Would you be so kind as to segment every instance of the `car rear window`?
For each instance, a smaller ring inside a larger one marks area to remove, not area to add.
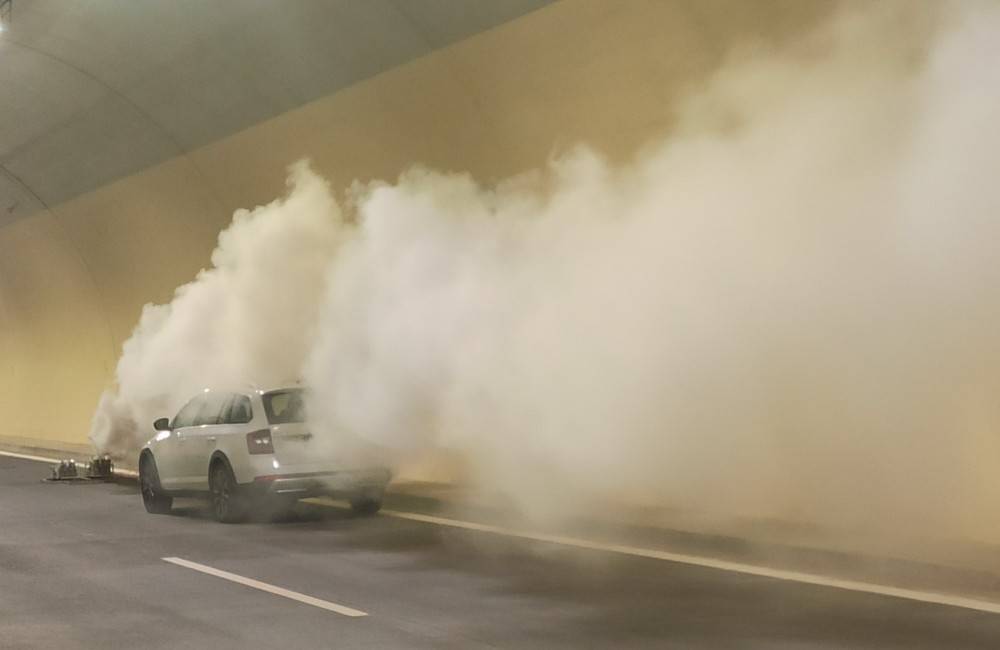
[[[305,414],[303,390],[298,388],[267,393],[262,396],[263,403],[268,422],[273,425],[279,424],[305,422]]]

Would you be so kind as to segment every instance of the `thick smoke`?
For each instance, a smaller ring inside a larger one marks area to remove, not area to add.
[[[134,453],[141,443],[152,436],[152,423],[155,418],[173,415],[190,397],[207,386],[239,388],[248,385],[286,385],[297,381],[312,340],[319,305],[324,289],[324,273],[337,247],[342,216],[325,183],[300,162],[290,170],[290,197],[250,211],[237,211],[230,227],[222,232],[212,258],[212,269],[202,271],[194,281],[179,288],[169,305],[146,305],[132,337],[126,342],[116,370],[117,390],[105,392],[93,421],[90,438],[98,449],[121,457]]]
[[[929,529],[953,536],[998,539],[1000,438],[1000,188],[995,180],[1000,154],[1000,12],[994,5],[907,3],[850,12],[781,52],[742,50],[678,110],[675,130],[625,166],[614,166],[584,147],[557,158],[544,170],[485,187],[465,175],[413,168],[394,183],[357,184],[346,198],[353,217],[343,222],[324,184],[299,166],[289,199],[243,217],[222,237],[214,268],[180,291],[172,306],[148,308],[118,368],[119,392],[107,398],[96,423],[142,421],[209,380],[248,375],[291,376],[305,358],[305,378],[315,391],[310,413],[334,454],[344,439],[359,437],[391,450],[398,461],[438,448],[459,452],[481,485],[503,491],[535,514],[591,510],[595,503],[624,501],[908,531]],[[261,318],[260,303],[281,292],[294,319]],[[225,325],[203,318],[218,309]],[[289,340],[301,349],[284,356]]]

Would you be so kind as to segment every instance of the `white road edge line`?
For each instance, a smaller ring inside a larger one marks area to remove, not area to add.
[[[4,456],[53,464],[58,464],[62,462],[62,459],[23,454],[5,451],[0,450],[0,456]],[[134,478],[138,478],[138,472],[136,471],[118,468],[114,468],[113,474]]]
[[[897,598],[927,603],[1000,614],[1000,603],[971,598],[842,579],[816,574],[776,569],[760,566],[618,544],[596,542],[572,537],[507,529],[502,527],[414,513],[384,509],[380,512],[386,516],[415,521],[579,548],[667,561],[756,576]]]
[[[47,463],[56,464],[60,463],[60,460],[51,458],[38,456],[5,451],[0,451],[0,456],[4,456],[9,457]]]
[[[365,612],[265,583],[177,557],[163,557],[163,561],[210,575],[299,602],[350,617],[364,617],[369,615]]]

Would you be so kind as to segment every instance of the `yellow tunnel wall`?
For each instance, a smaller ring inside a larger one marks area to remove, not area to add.
[[[112,384],[116,360],[145,303],[169,301],[173,291],[207,265],[219,231],[227,225],[235,209],[268,202],[283,193],[286,166],[304,156],[339,189],[356,179],[393,178],[415,161],[447,170],[467,170],[485,182],[542,165],[553,153],[586,142],[616,160],[625,160],[645,143],[670,132],[672,107],[711,73],[735,43],[749,40],[766,47],[803,32],[833,8],[830,2],[701,0],[564,0],[178,157],[0,229],[0,410],[4,415],[0,436],[38,445],[85,442],[93,409],[102,390]]]

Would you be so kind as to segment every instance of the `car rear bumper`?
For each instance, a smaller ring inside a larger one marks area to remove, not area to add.
[[[348,470],[261,476],[254,479],[254,487],[268,494],[302,498],[326,495],[334,496],[356,494],[360,492],[369,493],[382,492],[391,478],[391,473],[386,468],[371,468],[359,470]]]

